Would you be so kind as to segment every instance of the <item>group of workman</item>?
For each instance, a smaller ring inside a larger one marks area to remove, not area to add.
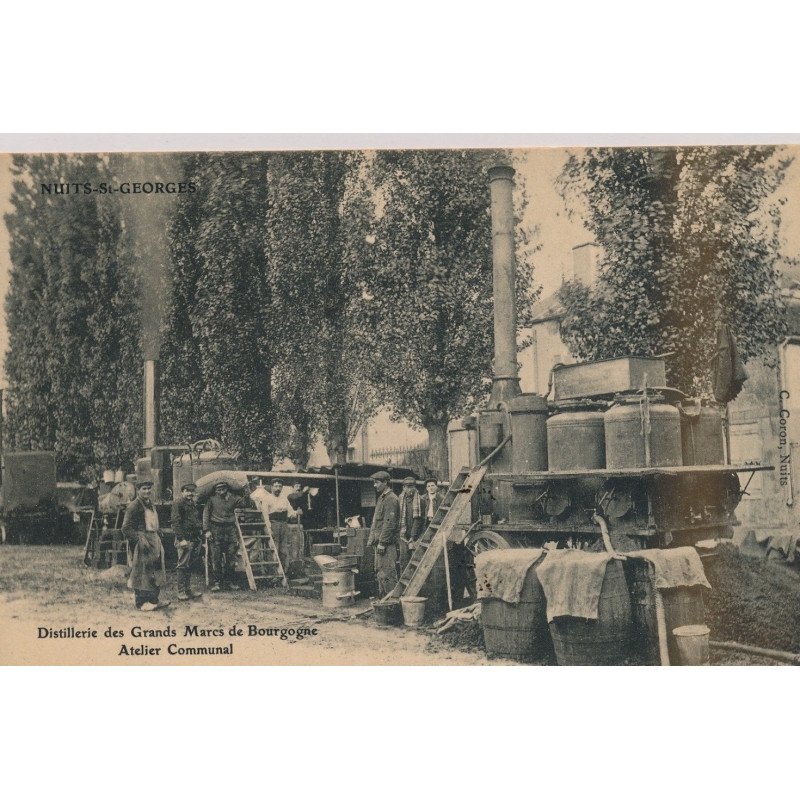
[[[277,551],[284,569],[293,559],[302,558],[302,548],[294,547],[301,520],[305,491],[297,482],[288,496],[283,494],[283,480],[276,479],[271,482],[271,492],[258,483],[252,490],[247,486],[241,495],[233,492],[226,481],[215,483],[213,493],[206,502],[201,515],[196,496],[197,486],[193,483],[183,484],[180,497],[172,503],[171,521],[177,555],[178,600],[187,601],[203,596],[191,589],[190,580],[192,566],[206,541],[210,557],[211,591],[238,590],[235,573],[239,542],[235,519],[235,510],[244,508],[259,509],[268,519]],[[370,477],[378,494],[367,546],[375,548],[375,570],[379,597],[385,596],[397,584],[398,574],[408,563],[420,537],[437,511],[443,496],[435,480],[428,479],[424,496],[419,494],[414,477],[404,478],[402,493],[398,496],[390,489],[390,473],[381,470]],[[164,550],[159,533],[159,516],[151,498],[153,482],[146,480],[137,484],[137,496],[127,507],[122,528],[132,555],[128,585],[134,592],[136,609],[151,611],[169,606],[169,602],[160,601],[160,591],[166,580]]]

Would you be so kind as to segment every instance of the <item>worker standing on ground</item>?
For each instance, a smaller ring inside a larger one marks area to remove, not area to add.
[[[178,599],[184,601],[201,597],[203,593],[196,593],[191,590],[191,568],[200,551],[202,540],[202,528],[200,516],[196,501],[196,484],[188,483],[181,486],[181,497],[173,502],[171,512],[171,523],[175,538],[175,545],[178,559],[176,568],[178,588]]]
[[[290,559],[288,519],[297,520],[298,514],[286,497],[282,495],[283,483],[282,479],[276,478],[271,483],[271,493],[261,489],[254,491],[253,496],[263,514],[268,517],[274,540],[282,566],[286,571]]]
[[[400,569],[403,570],[408,563],[416,546],[416,541],[422,533],[422,526],[423,520],[421,499],[416,487],[416,481],[411,475],[403,479],[403,489],[399,497],[400,509],[400,528],[399,553]]]
[[[203,514],[203,528],[206,538],[209,543],[212,560],[213,580],[211,592],[219,592],[223,586],[233,591],[240,589],[235,580],[235,567],[239,546],[234,513],[236,508],[252,508],[253,504],[249,496],[241,497],[232,494],[228,482],[218,482],[214,488],[214,493],[206,503]]]
[[[288,502],[297,515],[293,523],[290,519],[288,527],[289,549],[290,560],[287,572],[291,572],[294,578],[296,573],[302,575],[304,570],[303,559],[306,551],[303,524],[303,513],[307,495],[303,490],[301,483],[295,481],[291,492],[287,497]]]
[[[395,587],[398,578],[396,565],[400,523],[400,505],[397,497],[390,488],[390,474],[384,471],[379,471],[371,476],[378,496],[367,546],[375,546],[375,567],[379,596],[384,597]]]
[[[128,585],[134,592],[136,608],[142,611],[151,611],[169,606],[170,602],[159,602],[160,590],[166,579],[164,561],[164,552],[159,533],[159,517],[151,499],[153,482],[145,480],[137,484],[137,497],[127,506],[122,527],[122,532],[129,544],[132,555],[131,568]]]

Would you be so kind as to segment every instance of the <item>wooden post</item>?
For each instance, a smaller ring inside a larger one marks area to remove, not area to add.
[[[655,594],[655,602],[657,626],[658,638],[660,661],[662,666],[670,666],[667,642],[667,632],[664,605],[660,590],[655,585],[655,579],[653,583]]]
[[[443,550],[445,569],[446,582],[448,605],[449,610],[453,611],[453,602],[452,595],[450,571],[448,549],[448,539],[446,535],[443,545]]]

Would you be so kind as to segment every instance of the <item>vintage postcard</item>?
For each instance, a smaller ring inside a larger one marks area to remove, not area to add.
[[[800,439],[800,151],[792,145],[717,146],[139,153],[22,153],[0,155],[0,288],[6,305],[2,324],[0,620],[0,663],[31,665],[800,665],[800,518],[794,450]]]

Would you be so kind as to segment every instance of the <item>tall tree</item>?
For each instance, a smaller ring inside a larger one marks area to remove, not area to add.
[[[389,151],[377,153],[369,168],[377,202],[374,232],[362,246],[361,299],[358,304],[362,350],[371,381],[383,402],[392,408],[396,419],[403,418],[427,430],[429,438],[429,462],[443,478],[448,470],[446,430],[449,421],[483,402],[490,384],[493,349],[491,228],[487,168],[498,162],[501,154],[491,151]],[[520,239],[517,277],[519,325],[525,325],[534,297],[529,243]]]
[[[189,444],[200,439],[217,438],[222,428],[221,414],[223,410],[214,399],[203,377],[199,337],[193,327],[193,309],[203,268],[203,259],[197,247],[200,226],[203,220],[204,193],[184,194],[175,210],[168,232],[170,251],[168,291],[159,352],[161,364],[161,421],[164,440]],[[195,177],[203,173],[207,156],[193,153],[182,160],[185,176]]]
[[[571,212],[586,214],[586,224],[602,249],[598,281],[591,287],[568,282],[558,295],[566,310],[561,330],[574,356],[591,360],[633,353],[647,355],[666,354],[669,383],[686,392],[707,389],[714,362],[716,324],[725,323],[735,332],[747,332],[736,340],[745,360],[770,351],[783,329],[783,310],[778,285],[780,199],[775,196],[790,162],[776,147],[595,148],[571,155],[558,181]]]
[[[170,234],[175,274],[163,345],[167,381],[172,382],[164,406],[169,431],[185,439],[210,433],[207,429],[201,432],[197,425],[219,424],[215,432],[227,448],[239,452],[244,460],[269,466],[282,433],[276,427],[271,385],[274,360],[270,311],[271,302],[265,252],[268,169],[269,155],[262,153],[233,153],[196,156],[187,160],[187,180],[197,185],[197,202],[182,203]],[[175,406],[187,401],[203,411],[196,421]]]
[[[94,479],[103,467],[129,465],[136,452],[135,422],[139,406],[139,362],[132,357],[138,338],[136,283],[129,270],[121,240],[118,199],[84,191],[84,181],[95,186],[109,177],[107,160],[95,155],[19,156],[14,158],[13,212],[5,217],[11,238],[12,273],[7,308],[10,346],[5,365],[9,383],[9,436],[11,447],[55,449],[61,477]],[[69,190],[44,189],[54,183],[71,183]]]
[[[356,334],[353,307],[357,283],[359,249],[351,244],[364,237],[371,208],[355,190],[364,167],[364,156],[360,152],[327,152],[276,154],[271,161],[267,247],[271,281],[273,330],[281,351],[276,372],[275,395],[293,431],[289,455],[298,463],[304,463],[316,434],[322,436],[333,464],[345,462],[349,440],[375,409],[374,393],[365,381],[363,363],[354,344]]]

